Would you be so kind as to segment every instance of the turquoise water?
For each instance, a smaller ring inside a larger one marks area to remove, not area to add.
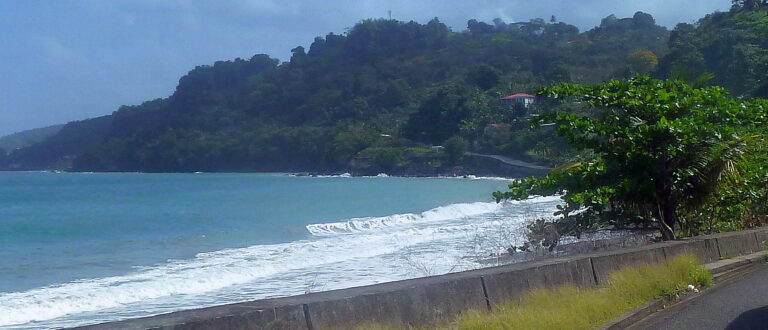
[[[479,267],[465,256],[483,254],[515,240],[515,236],[478,239],[478,232],[500,234],[499,228],[509,228],[534,214],[551,214],[556,199],[544,199],[502,206],[491,202],[490,192],[504,188],[507,183],[499,180],[436,178],[395,178],[297,177],[280,174],[170,174],[0,173],[0,327],[44,328],[80,325],[224,303],[360,285]]]

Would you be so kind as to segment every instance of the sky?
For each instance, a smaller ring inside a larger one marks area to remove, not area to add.
[[[679,22],[692,23],[714,10],[726,11],[730,6],[730,0],[397,0],[39,0],[0,0],[0,136],[24,130],[109,114],[122,105],[131,105],[171,95],[180,77],[196,66],[237,58],[247,58],[262,53],[284,60],[288,59],[292,48],[300,45],[308,47],[316,36],[323,36],[330,32],[341,33],[362,19],[387,17],[390,10],[394,19],[425,23],[436,16],[455,31],[465,30],[467,20],[474,18],[483,21],[501,18],[508,22],[523,21],[539,17],[548,19],[553,15],[560,21],[575,25],[583,31],[599,25],[601,18],[614,14],[619,17],[631,17],[637,10],[652,14],[659,24],[672,28]]]

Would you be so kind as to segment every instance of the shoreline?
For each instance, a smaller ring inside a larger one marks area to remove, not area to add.
[[[181,311],[118,321],[81,326],[69,329],[137,329],[160,328],[207,329],[244,329],[255,328],[278,329],[319,329],[345,327],[363,327],[374,324],[396,327],[431,326],[466,311],[490,309],[494,305],[517,299],[530,290],[568,285],[595,287],[605,283],[610,273],[623,267],[647,263],[661,263],[680,254],[692,254],[703,263],[762,251],[761,241],[768,239],[768,229],[764,228],[704,236],[682,240],[653,243],[638,247],[618,248],[600,252],[579,253],[569,256],[525,262],[433,276],[278,298],[256,300]]]
[[[280,175],[296,177],[325,178],[385,178],[389,177],[396,178],[421,178],[446,179],[492,180],[509,181],[522,178],[514,176],[490,176],[469,174],[461,175],[420,175],[398,174],[379,173],[378,175],[354,174],[347,172],[244,172],[148,172],[131,172],[109,171],[63,171],[41,170],[0,170],[0,173],[38,173],[61,174],[159,174],[157,175],[165,174],[169,175],[182,174],[261,174]]]
[[[465,199],[459,198],[456,202],[452,201],[442,204],[437,204],[424,208],[419,208],[414,210],[408,209],[401,210],[393,213],[387,212],[382,214],[381,218],[393,218],[391,219],[383,219],[384,225],[387,226],[399,221],[412,221],[416,218],[425,218],[425,221],[420,221],[424,228],[417,228],[420,230],[404,230],[408,233],[390,233],[394,231],[399,232],[401,229],[382,230],[382,233],[371,235],[367,234],[360,239],[348,236],[338,236],[341,238],[329,240],[324,238],[318,240],[328,241],[328,244],[321,244],[319,245],[315,243],[307,244],[302,243],[304,239],[292,240],[283,244],[263,244],[259,247],[254,249],[249,249],[252,245],[242,246],[245,248],[239,249],[223,249],[205,250],[210,252],[211,258],[216,257],[217,251],[224,251],[227,257],[231,256],[236,258],[233,264],[234,268],[223,268],[222,270],[227,274],[232,273],[236,276],[241,276],[233,273],[243,273],[243,276],[251,276],[254,264],[257,269],[263,264],[267,271],[275,267],[270,267],[272,259],[271,255],[277,255],[273,252],[280,254],[290,254],[287,267],[292,267],[281,271],[289,273],[288,277],[294,275],[291,272],[293,268],[302,269],[315,269],[300,261],[309,261],[314,264],[314,260],[320,261],[325,260],[325,254],[331,258],[343,258],[342,261],[349,259],[350,260],[357,258],[368,258],[366,254],[377,253],[373,255],[386,255],[393,252],[386,252],[388,246],[394,246],[390,243],[396,243],[397,251],[397,255],[404,255],[410,253],[410,246],[426,242],[430,245],[429,251],[425,250],[420,250],[415,254],[410,254],[413,258],[414,262],[424,261],[428,263],[432,262],[433,258],[429,257],[419,257],[423,253],[426,255],[432,255],[431,246],[435,246],[434,251],[437,252],[445,248],[446,244],[435,244],[430,242],[436,239],[434,232],[438,230],[429,227],[446,226],[441,223],[445,216],[458,213],[462,214],[466,212],[477,212],[478,206],[462,204],[484,204],[479,206],[481,208],[495,208],[495,206],[490,206],[490,204],[496,205],[490,201],[490,196],[488,201],[482,200],[475,203],[466,203],[457,201],[474,201],[474,199]],[[92,281],[86,281],[81,284],[76,284],[84,294],[94,291],[97,295],[93,298],[85,299],[78,298],[80,294],[69,296],[64,296],[71,286],[65,285],[70,282],[63,282],[62,289],[53,289],[42,287],[29,287],[33,289],[43,289],[28,293],[25,291],[12,300],[6,301],[15,305],[3,305],[3,307],[8,307],[7,311],[13,312],[14,310],[23,311],[12,306],[17,305],[19,308],[23,306],[30,306],[29,308],[25,307],[24,312],[31,309],[38,308],[34,306],[39,306],[43,307],[48,306],[52,309],[57,309],[63,305],[67,308],[78,305],[67,301],[80,302],[84,302],[88,305],[94,304],[95,305],[119,303],[130,304],[136,300],[129,300],[138,297],[137,299],[148,299],[147,294],[137,293],[133,291],[129,292],[123,292],[125,287],[132,287],[132,281],[122,280],[113,287],[112,285],[106,286],[101,284],[110,282],[117,277],[109,276],[103,279],[99,276]],[[384,258],[385,263],[378,263],[372,264],[368,262],[363,263],[359,266],[352,266],[353,271],[348,275],[340,274],[343,276],[333,275],[332,280],[324,279],[326,276],[321,275],[317,282],[312,282],[313,271],[301,271],[308,275],[299,278],[291,279],[291,290],[287,292],[281,292],[279,296],[288,295],[299,294],[304,291],[307,282],[318,283],[323,286],[328,285],[329,287],[324,289],[332,289],[360,285],[370,284],[385,281],[389,281],[422,276],[425,276],[419,273],[420,269],[414,268],[419,265],[409,268],[403,271],[387,266],[391,263],[402,263],[398,257],[396,261],[391,258]],[[416,189],[412,191],[424,191],[424,193],[428,193],[432,191],[442,191],[442,189],[432,190],[424,190],[430,187],[458,187],[449,189],[452,191],[465,192],[469,188],[472,190],[482,191],[482,197],[485,198],[487,193],[487,187],[496,187],[501,188],[505,182],[479,181],[468,181],[471,177],[461,178],[461,181],[456,181],[455,177],[451,177],[452,180],[409,180],[405,179],[385,180],[378,181],[373,178],[363,179],[346,182],[346,180],[340,179],[335,179],[326,181],[321,178],[317,180],[304,179],[304,180],[286,177],[287,173],[271,173],[264,176],[263,179],[271,182],[292,182],[300,186],[309,185],[315,186],[319,184],[324,187],[328,185],[345,187],[347,185],[363,184],[365,186],[377,186],[382,185],[396,188],[397,187],[426,187],[422,189]],[[198,177],[188,175],[170,176],[161,175],[156,177],[149,175],[145,176],[131,175],[124,176],[125,180],[141,184],[141,182],[165,182],[166,180],[161,178],[166,177],[172,182],[180,181],[193,182],[200,181],[217,182],[221,178],[226,178],[225,182],[241,182],[240,178],[254,178],[254,180],[244,180],[250,182],[263,182],[256,180],[257,176],[243,175],[238,174],[230,175],[223,174],[223,176],[211,175],[205,175]],[[106,175],[102,176],[91,176],[95,179],[89,179],[89,176],[79,176],[75,174],[69,176],[65,173],[57,179],[54,174],[36,172],[29,174],[21,174],[15,177],[22,181],[26,181],[32,178],[38,178],[37,181],[44,182],[56,182],[60,180],[67,182],[85,182],[106,180],[111,182],[116,180],[121,181],[122,176],[118,174],[113,176]],[[247,291],[250,293],[255,292],[258,294],[255,298],[253,295],[242,300],[209,300],[218,303],[216,304],[229,303],[235,301],[244,301],[247,299],[256,299],[256,297],[262,297],[261,293],[264,293],[264,297],[275,296],[274,292],[282,291],[280,287],[284,288],[287,284],[281,274],[280,278],[275,276],[255,281],[255,285],[248,285],[254,288],[266,287],[265,291]],[[471,221],[466,220],[456,221],[452,221],[448,226],[452,228],[456,226],[456,231],[450,230],[448,232],[442,231],[445,234],[437,234],[440,242],[447,241],[452,246],[456,245],[458,247],[467,245],[466,237],[462,234],[459,238],[451,236],[450,232],[468,232],[470,236],[476,232],[463,227],[469,227]],[[349,217],[329,218],[322,217],[305,223],[312,224],[333,225],[336,221],[347,222],[350,220],[360,228],[364,228],[359,226],[360,222],[354,218],[355,214]],[[458,254],[454,260],[454,252],[450,257],[446,258],[446,262],[442,262],[438,265],[427,265],[430,273],[435,274],[444,272],[443,268],[453,267],[453,262],[458,263]],[[162,285],[164,286],[153,285],[160,290],[169,290],[172,292],[187,292],[189,285],[185,284],[181,281],[172,280],[171,286]],[[171,297],[162,303],[172,306],[179,304],[179,308],[183,309],[201,307],[207,305],[187,306],[187,298],[175,298]],[[157,268],[153,266],[146,268],[152,272],[153,278],[163,279],[154,275],[159,274],[179,263],[168,263],[157,261],[161,263]],[[202,281],[209,277],[214,285],[221,284],[220,278],[216,278],[218,272],[213,272],[211,276],[205,275],[200,271],[198,275],[204,275],[201,277],[196,275],[188,277],[195,281]],[[79,307],[72,307],[73,319],[74,321],[91,319],[91,311],[85,310],[84,316],[77,315],[77,311],[82,309]],[[369,265],[385,267],[380,277],[378,272],[374,272],[366,275],[364,269]],[[33,313],[29,315],[34,318],[41,320],[39,324],[44,327],[48,322],[48,318],[43,315],[36,315]],[[183,260],[187,264],[191,263],[203,265],[203,263],[196,262],[199,258],[196,255]],[[155,307],[145,308],[136,304],[137,308],[128,306],[130,310],[137,310],[141,309],[151,313]],[[333,278],[352,278],[351,282],[345,283],[341,282],[334,284]],[[384,252],[371,252],[365,250],[370,250],[372,244],[382,247],[374,250],[379,250],[384,249]],[[69,317],[65,317],[60,320],[68,325],[80,324],[82,323],[70,323]],[[59,300],[59,302],[53,301],[49,304],[46,299],[54,299],[58,297],[66,298],[65,301]],[[271,262],[267,264],[263,263],[255,264],[251,263],[250,260],[263,260]],[[144,276],[145,271],[141,270],[131,278]],[[42,298],[43,303],[38,305],[31,300],[33,299]],[[309,236],[303,228],[296,227],[296,231],[300,231],[305,236]],[[318,259],[318,253],[310,253],[316,249],[323,253]],[[348,246],[353,248],[352,251],[356,250],[361,252],[344,251]],[[358,276],[353,275],[355,270],[359,270],[362,275]],[[52,318],[51,318],[50,324],[60,324]],[[318,272],[324,272],[327,268],[321,267]],[[326,245],[332,247],[332,249],[321,249]],[[137,314],[129,314],[135,316],[150,315],[149,314]],[[104,295],[107,290],[115,294]],[[283,266],[278,263],[274,263],[278,268]],[[7,318],[12,319],[16,318],[9,314]],[[417,196],[413,194],[405,194],[405,196]],[[373,242],[380,242],[382,240],[385,244],[374,243]],[[214,266],[220,265],[220,262],[215,262]],[[377,260],[382,259],[377,257],[370,260]],[[208,265],[208,259],[205,259],[205,265]],[[270,253],[262,253],[258,251],[266,251]],[[378,213],[362,213],[365,214],[380,214]],[[356,279],[356,277],[367,277],[365,278]],[[426,202],[430,205],[435,202]],[[97,301],[95,298],[104,298]],[[393,196],[398,196],[398,194],[390,194]],[[156,282],[169,282],[165,280]],[[471,228],[478,225],[472,224]],[[250,209],[253,206],[245,206]],[[378,221],[380,219],[369,219]],[[441,221],[438,224],[435,220]],[[346,266],[341,269],[348,269]],[[140,176],[144,178],[139,180]],[[376,200],[381,199],[378,196]],[[301,227],[307,227],[302,224]],[[149,284],[158,284],[152,282]],[[297,291],[292,288],[298,288]],[[33,323],[27,326],[33,326]],[[397,200],[403,199],[398,197]],[[237,256],[245,256],[241,258]],[[263,258],[258,256],[266,256]],[[227,292],[222,295],[227,295]],[[477,194],[472,193],[473,196]],[[414,212],[414,214],[407,213]],[[297,265],[295,267],[290,265]],[[361,283],[364,281],[368,283]],[[177,301],[176,299],[183,299]],[[193,301],[190,303],[197,303]],[[202,298],[203,300],[208,298]],[[123,315],[121,311],[120,315]],[[212,296],[220,295],[218,294]]]
[[[287,168],[279,170],[226,170],[204,171],[189,170],[185,171],[83,171],[57,168],[42,169],[21,169],[3,168],[0,172],[38,172],[61,173],[135,173],[158,174],[228,173],[232,174],[239,173],[275,173],[314,176],[338,176],[346,174],[355,177],[372,177],[382,174],[395,177],[463,177],[467,176],[484,177],[494,177],[511,179],[543,175],[549,172],[550,168],[497,155],[469,154],[464,163],[451,167],[447,166],[438,169],[425,167],[404,167],[386,169],[356,168],[352,167],[335,169],[295,169]]]

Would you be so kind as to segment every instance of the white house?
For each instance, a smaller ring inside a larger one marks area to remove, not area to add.
[[[523,93],[518,93],[516,94],[512,94],[501,98],[502,103],[509,109],[513,109],[518,105],[522,106],[527,109],[534,104],[536,97],[532,95]]]

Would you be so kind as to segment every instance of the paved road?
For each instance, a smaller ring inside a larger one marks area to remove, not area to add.
[[[515,159],[505,156],[500,155],[478,154],[480,153],[467,152],[466,155],[479,157],[483,157],[495,159],[509,165],[526,168],[540,170],[551,170],[552,168],[542,166]]]
[[[646,321],[636,325],[633,329],[764,329],[768,329],[768,264],[758,266],[757,270],[729,281],[710,290],[706,290],[698,297],[688,302],[663,311]]]

